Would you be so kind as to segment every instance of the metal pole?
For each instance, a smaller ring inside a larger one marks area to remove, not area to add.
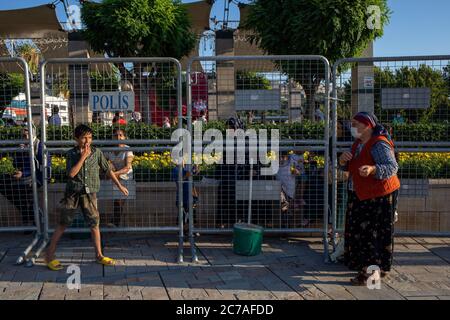
[[[324,222],[323,236],[324,246],[324,261],[329,263],[330,259],[329,255],[328,234],[328,216],[329,212],[328,207],[329,203],[328,194],[328,185],[329,163],[329,144],[330,130],[329,126],[330,118],[329,97],[330,95],[329,91],[330,83],[330,68],[328,60],[326,58],[322,58],[325,68],[325,86],[326,90],[325,101],[325,114],[326,118],[325,125],[325,133],[324,131],[325,138],[324,142],[325,146],[324,154],[325,158],[324,165]]]
[[[191,173],[189,179],[188,186],[189,198],[189,238],[191,250],[191,256],[192,262],[196,263],[198,262],[198,258],[195,247],[194,230],[195,227],[194,224],[193,200],[192,190],[193,186],[193,178]],[[187,69],[187,123],[189,134],[189,138],[192,139],[192,94],[191,90],[192,85],[191,80],[191,71],[192,65],[189,61]],[[191,166],[192,157],[190,151],[188,155],[190,159],[187,171],[192,173],[192,164]],[[192,140],[188,142],[192,147]]]
[[[337,80],[337,64],[334,64],[332,74],[333,79],[332,102],[333,106],[331,112],[332,110],[332,163],[331,161],[332,169],[332,199],[331,203],[332,225],[332,240],[333,252],[336,248],[336,238],[337,216],[337,185],[338,181],[337,176],[337,152],[336,148],[337,140]]]
[[[252,200],[253,182],[253,158],[251,158],[250,161],[250,168],[249,187],[249,197],[248,216],[248,224],[251,224],[252,208]]]

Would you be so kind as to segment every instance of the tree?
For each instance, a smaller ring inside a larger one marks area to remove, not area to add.
[[[92,49],[98,52],[105,53],[110,57],[171,57],[179,59],[189,54],[196,45],[196,35],[191,32],[191,26],[186,9],[179,0],[104,0],[100,3],[84,2],[81,11],[81,18],[85,28],[82,32],[84,38],[90,45]],[[142,63],[134,63],[131,67],[122,64],[118,65],[122,80],[131,80],[136,95],[140,94],[139,101],[148,102],[149,98],[145,90],[141,90],[143,83],[151,87],[164,82],[174,83],[175,73],[174,64],[162,63],[149,65]],[[176,96],[171,86],[164,94],[168,96]],[[147,77],[145,73],[153,75]],[[142,79],[149,79],[148,83]]]
[[[430,108],[423,110],[408,110],[408,118],[414,122],[418,122],[441,121],[449,118],[450,104],[448,99],[450,91],[446,77],[447,76],[445,68],[441,71],[434,69],[430,66],[423,64],[417,67],[410,67],[406,66],[393,70],[386,68],[381,69],[375,66],[375,88],[431,88],[431,97]],[[380,114],[382,119],[389,119],[388,114],[388,110],[381,110],[381,90],[376,90],[374,99],[377,114]]]
[[[387,0],[255,0],[250,6],[248,17],[242,24],[243,28],[250,31],[249,41],[256,44],[268,54],[277,55],[321,55],[329,59],[331,64],[342,58],[360,56],[370,43],[383,35],[383,28],[389,21],[390,12],[387,6]],[[295,68],[294,62],[282,62],[278,63],[280,69],[285,71],[290,77],[301,84],[307,96],[307,115],[312,118],[314,111],[314,96],[324,77],[324,71],[321,65],[305,63],[301,65],[301,72]],[[374,28],[369,28],[367,23],[372,21],[373,13],[368,9],[372,4],[379,7],[379,25]]]
[[[0,108],[6,106],[10,104],[12,99],[20,93],[24,92],[24,88],[25,84],[24,75],[19,73],[5,73],[1,72],[0,75]]]
[[[28,63],[29,67],[29,69],[34,76],[38,73],[39,65],[42,55],[38,48],[33,44],[28,42],[24,42],[15,48],[15,52],[16,56],[20,56],[21,57]]]
[[[196,36],[190,30],[190,22],[185,8],[179,0],[105,0],[101,3],[84,2],[81,11],[82,22],[86,27],[82,34],[93,49],[98,52],[105,52],[111,57],[173,57],[178,59],[190,53],[196,43]]]
[[[267,78],[262,75],[255,73],[257,72],[245,71],[237,71],[236,76],[236,90],[267,90],[271,89],[270,82]]]

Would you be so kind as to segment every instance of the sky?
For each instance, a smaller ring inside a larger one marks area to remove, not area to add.
[[[374,45],[374,55],[379,56],[423,55],[450,54],[450,20],[449,16],[450,8],[450,0],[388,0],[388,5],[393,12],[390,21],[389,25],[385,27],[383,37],[377,40]],[[19,0],[15,1],[7,0],[0,0],[0,10],[15,9],[23,7],[29,7],[49,3],[54,0]],[[223,16],[224,0],[218,0],[214,5],[212,10],[211,17],[216,16],[220,21]],[[230,20],[237,20],[239,19],[237,6],[232,3],[230,10]],[[58,5],[58,16],[61,22],[66,20],[63,5]],[[68,2],[75,5],[79,2],[75,0],[71,0]],[[182,0],[186,3],[198,1],[196,0]]]

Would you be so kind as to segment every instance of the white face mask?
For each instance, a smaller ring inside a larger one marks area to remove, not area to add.
[[[354,127],[351,127],[351,133],[354,138],[359,139],[360,139],[362,134],[359,131],[358,133],[358,129]]]

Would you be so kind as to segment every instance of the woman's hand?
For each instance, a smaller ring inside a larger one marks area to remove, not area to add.
[[[14,178],[18,180],[21,179],[22,175],[23,175],[22,171],[16,171],[13,176]]]
[[[359,172],[360,176],[365,177],[367,177],[371,175],[375,174],[376,170],[376,166],[364,165],[359,168]]]
[[[353,156],[352,153],[347,151],[347,152],[342,153],[340,157],[339,156],[339,161],[340,165],[344,166],[348,161],[352,160]]]
[[[120,185],[119,189],[122,193],[123,194],[126,196],[127,196],[129,195],[129,191],[122,185]]]

